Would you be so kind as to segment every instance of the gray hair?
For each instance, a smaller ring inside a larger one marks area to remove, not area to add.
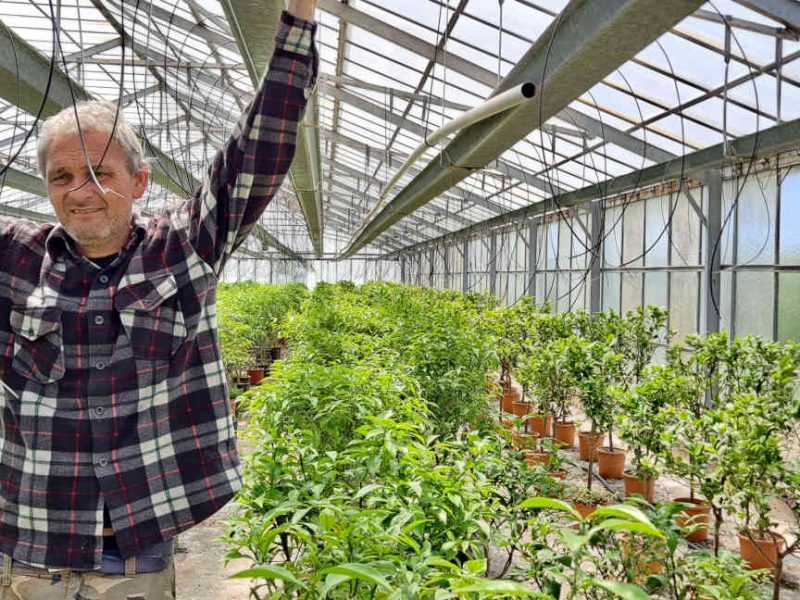
[[[39,133],[37,154],[40,175],[45,178],[45,165],[50,144],[58,137],[92,131],[112,134],[113,126],[113,140],[119,144],[125,154],[129,171],[134,174],[146,166],[140,141],[133,127],[125,118],[123,113],[115,104],[105,101],[80,101],[74,106],[67,107],[44,122]]]

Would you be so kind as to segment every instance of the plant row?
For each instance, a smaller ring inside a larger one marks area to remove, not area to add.
[[[493,422],[494,392],[489,376],[505,361],[503,376],[508,382],[524,353],[498,352],[498,323],[509,317],[489,298],[379,283],[357,287],[346,284],[321,285],[280,325],[291,349],[291,358],[275,364],[269,381],[246,394],[251,450],[244,458],[245,486],[239,497],[241,507],[227,533],[231,558],[247,557],[255,566],[239,575],[253,580],[253,598],[451,598],[455,597],[648,598],[646,590],[676,598],[763,598],[757,574],[747,571],[738,556],[685,550],[674,515],[684,505],[650,506],[642,501],[599,508],[585,518],[562,500],[569,488],[552,477],[544,466],[530,466],[510,443],[510,436]],[[515,310],[528,318],[517,349],[543,339],[546,328],[563,326],[531,301]],[[661,572],[650,573],[653,560],[663,565]],[[546,409],[563,417],[555,403]],[[547,401],[536,394],[539,409]]]
[[[582,456],[588,460],[587,489],[592,489],[594,456],[600,460],[600,474],[607,478],[620,478],[652,503],[657,476],[667,474],[684,481],[690,489],[689,497],[675,499],[690,506],[684,511],[700,525],[688,537],[692,542],[705,541],[710,520],[714,555],[720,554],[720,528],[727,514],[733,517],[744,557],[752,567],[769,568],[775,572],[774,597],[778,598],[783,559],[798,549],[800,510],[800,465],[798,461],[800,409],[796,388],[800,351],[796,343],[781,344],[755,337],[731,338],[724,333],[688,337],[684,343],[670,346],[666,312],[656,307],[640,308],[623,316],[610,312],[591,315],[584,312],[552,314],[530,302],[490,311],[488,322],[501,355],[504,410],[524,418],[519,422],[503,421],[507,426],[524,425],[522,431],[534,434],[533,438],[517,432],[517,441],[528,446],[529,459],[543,455],[537,438],[552,434],[561,446],[573,446],[576,410],[588,423],[588,430],[581,433]],[[773,515],[776,504],[782,504],[793,517],[789,539],[779,533]],[[624,474],[625,452],[614,443],[621,438],[625,444],[631,469]],[[651,364],[658,348],[666,349],[662,365]],[[522,398],[511,385],[512,375],[522,384]]]

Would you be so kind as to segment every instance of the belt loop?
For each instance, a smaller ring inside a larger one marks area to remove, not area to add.
[[[124,576],[127,578],[133,578],[136,574],[136,555],[125,560],[124,567]]]
[[[12,582],[12,575],[11,577],[13,560],[11,556],[3,554],[2,579],[0,580],[0,584],[3,588],[10,587]]]

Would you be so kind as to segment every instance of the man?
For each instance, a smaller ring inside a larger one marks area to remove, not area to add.
[[[132,128],[106,103],[85,103],[56,115],[43,125],[39,140],[39,165],[60,225],[37,226],[30,222],[0,220],[0,548],[2,555],[1,599],[174,599],[173,537],[219,510],[240,489],[240,473],[216,330],[215,285],[226,260],[245,239],[283,180],[293,158],[296,131],[318,68],[313,42],[315,0],[292,0],[282,17],[273,60],[256,96],[227,145],[218,153],[195,197],[149,221],[133,213],[132,204],[145,193],[150,173]]]

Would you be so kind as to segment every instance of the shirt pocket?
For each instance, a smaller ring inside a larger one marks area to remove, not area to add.
[[[177,282],[172,274],[151,275],[145,280],[118,288],[113,302],[119,314],[121,323],[130,342],[133,355],[139,360],[154,361],[169,360],[186,340],[187,332],[182,312],[179,307]]]
[[[56,382],[64,376],[65,370],[61,315],[61,310],[53,307],[25,307],[23,308],[12,308],[10,315],[10,323],[14,336],[12,367],[16,372],[25,377],[46,384]]]

